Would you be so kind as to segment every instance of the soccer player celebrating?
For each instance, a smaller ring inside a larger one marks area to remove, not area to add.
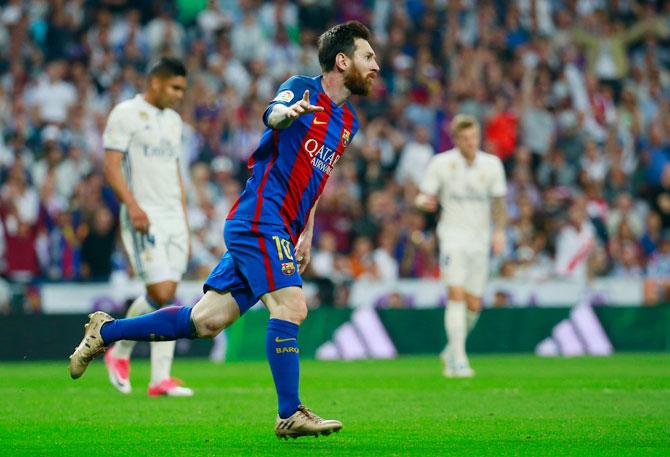
[[[121,238],[135,272],[145,283],[146,293],[138,297],[129,308],[127,316],[132,317],[151,312],[173,303],[177,285],[187,267],[189,251],[189,231],[186,216],[186,197],[179,167],[181,144],[182,121],[178,113],[171,109],[182,99],[186,86],[186,69],[181,61],[171,58],[163,58],[149,70],[145,92],[119,104],[111,111],[103,137],[105,152],[104,168],[106,177],[121,202]],[[191,396],[193,390],[181,386],[170,375],[175,346],[175,341],[151,342],[151,380],[148,391],[150,396]],[[126,395],[131,391],[129,359],[136,341],[120,341],[104,356],[112,385]]]
[[[440,243],[440,253],[443,277],[448,285],[448,303],[445,315],[445,326],[448,339],[448,344],[443,353],[445,364],[444,375],[448,377],[470,377],[474,375],[465,352],[466,335],[475,326],[480,312],[482,295],[488,274],[489,252],[491,245],[495,256],[503,252],[505,244],[506,207],[505,202],[506,184],[503,166],[497,157],[479,150],[480,138],[480,127],[473,117],[461,114],[455,117],[451,125],[451,132],[456,144],[456,148],[434,156],[429,163],[416,202],[419,208],[433,213],[441,205],[442,211],[437,230]],[[491,211],[493,215],[494,229],[491,235]]]
[[[319,38],[318,53],[323,75],[316,77],[295,76],[283,83],[262,117],[267,127],[249,163],[252,173],[241,195],[229,213],[224,231],[224,238],[228,251],[210,274],[204,285],[204,296],[193,308],[172,306],[140,317],[117,320],[102,312],[93,313],[85,327],[85,336],[70,358],[70,373],[73,378],[80,377],[93,357],[111,343],[122,339],[155,341],[182,338],[212,337],[235,321],[260,299],[269,310],[270,316],[267,327],[266,350],[278,397],[278,413],[274,432],[280,438],[325,434],[340,430],[342,423],[336,420],[324,420],[303,405],[299,397],[299,361],[298,328],[308,314],[300,276],[309,262],[316,203],[334,167],[358,130],[358,119],[348,99],[351,94],[367,95],[379,70],[367,28],[358,22],[352,21],[332,27]]]

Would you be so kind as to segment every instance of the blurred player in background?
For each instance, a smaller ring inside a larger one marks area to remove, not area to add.
[[[451,132],[455,142],[456,148],[434,156],[429,163],[417,199],[417,206],[426,211],[435,212],[440,205],[442,211],[437,230],[439,240],[442,275],[448,286],[448,303],[445,315],[445,328],[449,342],[442,355],[445,364],[444,375],[450,377],[472,377],[474,373],[469,364],[465,349],[466,336],[476,324],[481,308],[481,299],[488,275],[489,265],[489,252],[492,248],[494,255],[502,254],[505,244],[506,204],[506,181],[502,163],[498,157],[479,150],[480,140],[480,126],[474,117],[460,114],[455,117],[451,125]],[[491,212],[494,228],[491,234]]]
[[[278,397],[278,414],[275,424],[275,434],[281,438],[326,434],[339,430],[343,425],[337,420],[324,420],[302,405],[299,396],[299,365],[298,328],[308,313],[300,275],[309,263],[316,203],[333,169],[359,128],[358,119],[348,99],[351,95],[367,95],[379,70],[374,52],[369,42],[370,32],[361,23],[353,21],[330,28],[319,39],[318,53],[323,75],[316,77],[295,76],[283,83],[262,116],[267,128],[249,162],[252,175],[228,216],[224,231],[224,238],[228,251],[206,280],[203,298],[193,307],[170,307],[137,318],[114,320],[102,311],[92,314],[81,343],[71,357],[70,372],[73,379],[81,376],[92,358],[107,345],[122,339],[145,340],[211,337],[230,325],[260,299],[270,311],[266,337],[266,350]]]
[[[120,103],[111,111],[103,136],[105,151],[105,176],[121,202],[121,235],[124,246],[135,272],[146,285],[146,293],[138,297],[128,309],[127,317],[139,316],[173,303],[178,282],[187,268],[190,241],[188,223],[186,217],[186,196],[179,166],[181,146],[182,120],[178,113],[172,109],[180,102],[186,89],[186,69],[181,61],[171,58],[162,58],[148,73],[146,91],[129,100]],[[150,396],[192,396],[192,390],[180,385],[179,381],[170,376],[175,346],[175,341],[151,342],[151,379],[148,391]],[[105,360],[111,383],[121,392],[127,394],[131,392],[129,360],[136,341],[120,341],[106,353]]]

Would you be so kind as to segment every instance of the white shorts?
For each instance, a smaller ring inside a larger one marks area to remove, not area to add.
[[[188,236],[186,224],[183,217],[176,217],[162,218],[149,216],[150,226],[148,234],[142,234],[133,229],[124,207],[121,212],[121,238],[131,264],[135,272],[143,281],[147,285],[168,281],[179,282],[187,269],[188,257]]]
[[[483,295],[487,280],[489,271],[489,257],[488,252],[481,249],[469,249],[462,247],[455,247],[442,247],[440,254],[440,261],[442,277],[448,286],[463,287],[467,293],[479,297]]]

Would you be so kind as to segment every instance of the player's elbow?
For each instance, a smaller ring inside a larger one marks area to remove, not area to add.
[[[103,174],[107,182],[112,182],[116,172],[120,169],[120,162],[114,154],[107,153],[104,157],[103,166]]]

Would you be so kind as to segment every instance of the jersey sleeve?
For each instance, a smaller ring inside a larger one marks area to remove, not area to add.
[[[504,197],[507,193],[507,188],[505,174],[504,169],[502,163],[499,159],[496,159],[495,162],[494,174],[492,184],[490,190],[490,196],[495,198],[496,197]]]
[[[128,149],[132,135],[132,120],[128,118],[128,113],[125,112],[117,106],[111,112],[108,118],[106,126],[103,135],[103,145],[106,150],[114,150],[126,153]]]
[[[299,100],[303,97],[304,91],[308,89],[308,87],[305,83],[302,78],[294,76],[283,83],[279,88],[273,100],[270,102],[263,115],[263,121],[266,127],[270,127],[268,123],[268,119],[273,107],[277,104],[281,104],[287,106],[291,105]]]
[[[433,196],[437,196],[440,190],[439,172],[438,159],[439,156],[433,156],[429,162],[424,173],[424,177],[420,185],[420,191],[425,194]]]

